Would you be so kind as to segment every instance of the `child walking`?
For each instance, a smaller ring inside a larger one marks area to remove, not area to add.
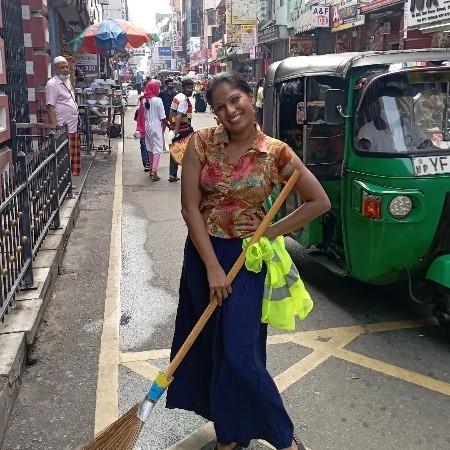
[[[149,155],[150,176],[152,181],[159,181],[160,179],[157,173],[159,164],[160,156],[163,152],[164,148],[164,131],[166,124],[166,117],[164,107],[162,100],[159,96],[160,90],[160,82],[157,80],[152,80],[145,85],[144,100],[140,103],[137,124],[137,131],[141,137],[145,137],[145,142]]]

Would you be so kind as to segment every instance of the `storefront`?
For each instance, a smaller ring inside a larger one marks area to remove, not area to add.
[[[358,0],[342,0],[338,3],[331,6],[331,30],[335,35],[335,52],[340,53],[356,51],[365,51],[366,43],[361,38],[361,31],[360,27],[365,24],[365,16],[360,13]]]
[[[293,56],[319,54],[329,53],[334,51],[334,45],[329,45],[333,38],[329,35],[330,21],[330,7],[323,4],[318,4],[312,5],[304,0],[291,0],[288,4],[288,25],[290,34],[288,52],[289,56]]]
[[[402,42],[403,13],[404,5],[403,0],[362,0],[360,4],[360,13],[365,16],[365,25],[360,27],[362,41],[366,43],[366,50],[380,51],[387,50],[397,50],[401,48]]]
[[[285,59],[288,55],[287,50],[288,52],[287,45],[289,36],[287,26],[285,25],[281,25],[271,24],[259,29],[257,34],[258,48],[255,61],[259,61],[258,66],[255,70],[256,79],[265,73],[268,67],[271,63]]]

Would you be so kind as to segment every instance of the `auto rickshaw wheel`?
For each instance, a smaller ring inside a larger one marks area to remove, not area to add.
[[[433,309],[433,314],[438,320],[441,326],[448,328],[450,328],[450,289],[442,286],[438,286],[436,292],[437,290],[436,299],[436,304]]]

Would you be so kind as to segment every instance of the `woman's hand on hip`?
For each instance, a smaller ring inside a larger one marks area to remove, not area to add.
[[[262,220],[256,213],[252,213],[248,212],[249,213],[244,213],[240,215],[235,224],[235,228],[241,238],[244,238],[252,236],[258,228],[262,221]]]
[[[217,297],[218,305],[221,306],[223,301],[232,293],[231,283],[229,282],[223,268],[219,265],[212,267],[207,269],[207,273],[208,281],[210,289],[210,299],[211,301],[215,295]]]

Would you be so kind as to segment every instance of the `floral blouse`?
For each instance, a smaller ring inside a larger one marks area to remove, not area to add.
[[[264,218],[263,203],[269,196],[273,188],[281,182],[287,181],[295,169],[292,163],[293,152],[289,146],[283,142],[265,135],[256,124],[256,135],[254,143],[241,157],[237,163],[229,163],[228,156],[223,150],[228,143],[228,134],[223,126],[203,129],[194,133],[193,137],[197,154],[203,166],[200,178],[200,186],[202,193],[200,212],[209,211],[206,223],[207,230],[210,235],[223,238],[232,238],[241,237],[239,232],[235,228],[235,223],[241,214],[250,212]]]

